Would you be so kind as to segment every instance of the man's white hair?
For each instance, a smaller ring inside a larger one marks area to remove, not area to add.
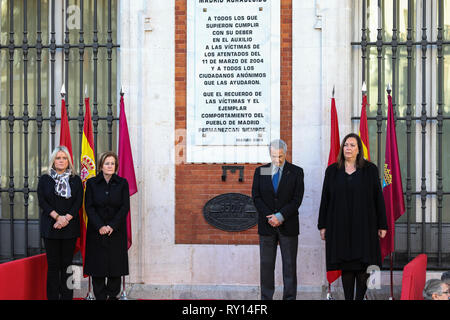
[[[274,139],[276,140],[272,140],[269,146],[269,154],[271,151],[271,149],[278,150],[283,149],[283,150],[286,155],[287,151],[287,145],[283,140],[279,139]]]

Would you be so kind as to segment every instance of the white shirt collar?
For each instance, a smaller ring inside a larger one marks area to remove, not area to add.
[[[280,175],[282,174],[284,166],[286,162],[285,160],[283,164],[281,165],[283,166],[278,167],[273,164],[272,162],[271,167],[272,177],[277,171],[279,167],[280,169]]]

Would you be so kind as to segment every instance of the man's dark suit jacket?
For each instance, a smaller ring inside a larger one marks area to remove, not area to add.
[[[280,212],[284,218],[284,222],[278,227],[281,233],[286,236],[297,236],[299,233],[299,227],[298,210],[301,204],[304,192],[304,176],[303,169],[286,161],[285,161],[280,182],[279,183],[277,192],[275,193],[272,182],[270,163],[256,168],[254,175],[252,190],[252,198],[258,214],[258,234],[263,235],[272,235],[276,233],[276,229],[269,224],[266,216]]]

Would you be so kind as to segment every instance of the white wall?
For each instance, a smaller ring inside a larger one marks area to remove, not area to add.
[[[330,141],[330,115],[332,91],[335,85],[335,95],[341,138],[351,130],[351,69],[350,65],[351,57],[351,4],[351,0],[331,1],[317,1],[293,1],[293,72],[293,162],[303,167],[305,172],[305,195],[300,211],[301,224],[300,229],[301,235],[299,241],[299,283],[313,286],[326,285],[324,244],[320,238],[317,228],[317,220],[324,173],[327,165]]]
[[[132,213],[133,245],[130,252],[130,282],[151,285],[223,285],[251,287],[259,285],[259,249],[257,245],[175,245],[175,167],[174,163],[175,55],[175,0],[135,1],[120,1],[120,75],[125,92],[125,103],[138,183],[138,193],[132,197]],[[299,242],[298,269],[299,289],[318,288],[325,284],[325,266],[324,249],[316,227],[323,175],[328,157],[331,89],[336,84],[336,100],[342,138],[350,129],[351,94],[350,53],[351,0],[309,1],[293,0],[293,162],[303,167],[305,174],[305,195],[300,211],[301,224]],[[282,285],[280,255],[277,260],[276,283]],[[321,27],[317,24],[319,15],[321,15]],[[150,18],[148,24],[143,23],[146,17]],[[144,31],[145,27],[152,30]]]

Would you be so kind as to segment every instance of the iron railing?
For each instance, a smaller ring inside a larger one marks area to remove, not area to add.
[[[393,1],[392,39],[388,41],[383,40],[383,31],[380,14],[384,1],[378,0],[379,16],[376,41],[368,41],[367,14],[367,0],[362,0],[362,18],[361,41],[350,43],[354,46],[359,46],[361,51],[362,71],[362,79],[367,81],[368,50],[375,47],[377,51],[378,74],[377,115],[367,117],[368,121],[375,121],[377,126],[376,137],[377,157],[376,161],[382,178],[381,170],[383,166],[382,151],[382,128],[388,118],[383,115],[382,109],[386,95],[385,87],[383,83],[383,51],[391,50],[392,80],[392,97],[396,124],[400,121],[406,122],[406,141],[399,141],[399,145],[406,143],[406,157],[401,160],[401,166],[406,165],[406,183],[404,190],[406,209],[406,222],[396,222],[396,250],[394,254],[394,269],[400,269],[419,253],[426,253],[428,257],[428,269],[448,269],[450,265],[450,223],[443,223],[444,195],[450,195],[450,190],[444,190],[443,179],[450,179],[449,173],[443,174],[443,125],[450,117],[444,115],[444,86],[449,84],[444,84],[444,46],[450,46],[449,39],[444,40],[444,6],[442,0],[436,0],[432,1],[422,0],[421,41],[413,40],[414,21],[416,9],[421,7],[412,0],[408,0],[407,34],[406,41],[398,41],[398,0]],[[427,57],[428,51],[437,51],[437,78],[436,82],[437,102],[437,115],[433,117],[427,109],[427,89],[429,85],[427,81]],[[430,123],[436,125],[436,168],[436,190],[427,190],[427,180],[432,178],[426,174],[426,163],[427,157],[426,143],[427,135],[432,133],[427,131],[427,127]],[[421,183],[420,190],[413,190],[412,181],[412,161],[415,156],[413,152],[412,138],[415,133],[412,127],[416,122],[420,122],[421,130],[421,162],[420,175]],[[421,53],[421,87],[422,99],[420,116],[413,115],[413,81],[416,76],[413,72],[414,57],[413,49]],[[432,4],[437,10],[437,38],[433,41],[427,38],[427,12]],[[399,48],[406,48],[407,70],[407,83],[398,83]],[[396,114],[398,91],[400,85],[407,87],[406,110],[406,116],[401,117]],[[436,197],[437,215],[437,223],[426,222],[427,197]],[[413,201],[420,196],[421,206],[421,222],[413,223],[411,217],[415,213],[413,209]],[[355,121],[361,118],[356,116],[351,119]],[[387,259],[384,266],[388,268]]]
[[[38,219],[29,219],[29,201],[30,195],[37,192],[37,186],[29,186],[29,125],[35,121],[37,128],[38,173],[42,172],[43,164],[42,144],[50,140],[50,151],[56,146],[56,126],[60,118],[56,116],[56,91],[55,72],[65,72],[66,104],[68,115],[69,123],[78,123],[79,144],[73,148],[81,156],[81,144],[83,131],[84,111],[84,89],[83,68],[86,50],[92,50],[93,68],[93,83],[89,83],[93,90],[93,107],[92,116],[95,150],[95,154],[97,158],[97,140],[99,133],[99,124],[103,121],[107,122],[108,148],[113,151],[113,124],[119,119],[113,115],[117,113],[113,105],[113,98],[117,93],[116,84],[113,91],[113,56],[120,44],[113,42],[113,26],[117,23],[112,19],[114,7],[118,2],[111,0],[79,0],[75,2],[80,11],[80,19],[78,35],[78,43],[70,42],[68,22],[69,14],[65,9],[65,20],[64,43],[57,43],[55,23],[60,16],[55,11],[57,0],[48,1],[50,19],[49,42],[43,44],[41,22],[43,14],[42,9],[42,0],[37,0],[37,10],[36,39],[35,43],[29,43],[29,28],[27,18],[28,0],[23,0],[23,12],[14,12],[14,1],[10,0],[8,4],[9,24],[9,38],[7,43],[0,43],[0,53],[7,52],[9,56],[9,70],[7,75],[9,90],[9,104],[0,108],[9,108],[8,116],[3,116],[0,112],[0,126],[6,126],[9,130],[9,147],[7,151],[9,155],[9,170],[8,185],[0,185],[0,194],[8,194],[9,200],[9,219],[0,221],[0,233],[3,241],[9,241],[9,250],[0,253],[0,261],[6,261],[38,253],[43,251],[42,243],[40,239]],[[21,115],[17,113],[18,106],[14,105],[14,76],[14,64],[18,62],[14,55],[17,51],[21,52],[23,69],[23,78],[27,80],[30,75],[28,68],[29,54],[34,49],[36,53],[36,72],[37,84],[36,111],[34,115],[29,113],[29,94],[28,81],[23,81],[23,87],[19,88],[23,95],[23,111]],[[105,49],[107,58],[107,92],[106,115],[101,115],[98,98],[98,75],[99,55]],[[79,63],[79,103],[77,115],[69,116],[70,77],[74,78],[68,71],[70,66]],[[45,50],[49,52],[50,84],[50,111],[48,115],[43,114],[42,96],[43,88],[49,84],[43,82],[41,77],[43,60],[43,54]],[[19,183],[14,175],[15,166],[23,164],[14,162],[15,147],[14,142],[14,137],[23,134],[23,163],[24,167],[23,188],[18,187]],[[98,23],[99,1],[102,5],[102,15],[107,9],[107,21],[106,42],[100,42]],[[94,15],[89,17],[93,27],[91,43],[86,42],[84,27],[85,5],[89,5],[93,9]],[[15,219],[15,197],[22,193],[24,204],[24,219]],[[15,42],[14,18],[23,20],[22,43]],[[64,60],[63,68],[59,68],[56,61],[56,54],[63,50]],[[47,122],[50,127],[50,138],[43,131],[43,126]],[[78,62],[74,59],[70,60],[70,53],[78,50]],[[39,236],[29,239],[30,229]],[[69,8],[69,0],[65,0],[64,9]],[[74,159],[81,159],[77,157],[74,151]],[[76,141],[72,137],[72,144]],[[5,92],[5,87],[0,89]],[[16,243],[20,243],[20,249]]]

